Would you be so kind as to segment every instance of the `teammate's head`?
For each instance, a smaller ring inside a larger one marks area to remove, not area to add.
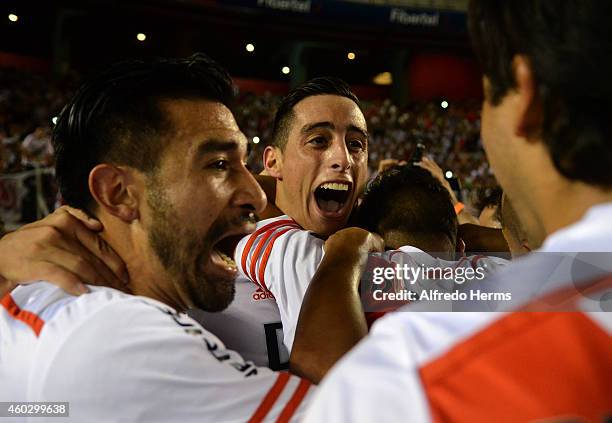
[[[277,179],[276,203],[282,211],[292,217],[304,228],[324,236],[331,234],[345,225],[367,177],[367,147],[368,139],[366,122],[356,97],[344,81],[334,78],[315,78],[295,89],[281,103],[275,119],[272,144],[264,150],[264,165],[268,173]]]
[[[186,59],[160,59],[122,62],[93,78],[82,87],[60,115],[54,135],[58,177],[61,191],[68,204],[93,211],[104,224],[106,239],[127,263],[134,293],[156,298],[180,308],[194,306],[213,311],[224,308],[233,298],[235,271],[220,252],[230,255],[234,237],[242,235],[253,229],[252,212],[263,207],[265,199],[261,190],[243,164],[246,154],[246,139],[240,131],[228,106],[233,97],[234,89],[229,75],[215,62],[203,55],[197,54]]]
[[[398,248],[403,245],[410,245],[431,252],[449,253],[455,251],[457,234],[457,218],[448,192],[432,174],[424,169],[414,166],[398,166],[390,169],[380,175],[368,186],[358,213],[358,225],[367,230],[381,234],[388,248]]]
[[[506,0],[500,1],[472,0],[469,9],[469,27],[474,48],[483,68],[485,98],[482,115],[482,135],[486,152],[499,182],[510,197],[521,219],[524,213],[537,214],[537,194],[543,185],[562,185],[580,188],[580,184],[599,189],[612,189],[612,127],[610,99],[612,92],[609,76],[612,71],[612,30],[608,22],[612,12],[612,3],[598,0],[571,0],[560,2],[541,0]],[[543,231],[548,232],[546,219],[540,218]]]

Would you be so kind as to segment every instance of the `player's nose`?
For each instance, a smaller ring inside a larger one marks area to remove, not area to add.
[[[236,191],[234,197],[234,206],[251,209],[257,213],[261,213],[265,208],[267,204],[267,199],[265,194],[261,187],[252,174],[245,168],[241,172],[241,176],[238,181]]]
[[[331,166],[335,171],[339,171],[343,172],[350,168],[351,164],[351,157],[347,147],[343,139],[335,138],[332,143],[328,151],[329,153],[329,162]]]

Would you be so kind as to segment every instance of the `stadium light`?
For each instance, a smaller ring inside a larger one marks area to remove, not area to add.
[[[142,42],[146,40],[146,34],[142,33],[138,33],[136,37],[138,41]]]
[[[57,124],[58,117],[56,116],[54,116],[51,120],[54,126],[55,125]]]
[[[8,19],[12,22],[17,22],[19,18],[16,14],[11,13],[11,14],[8,15]]]
[[[255,46],[251,43],[247,43],[245,47],[247,52],[253,52],[255,50]]]
[[[284,66],[281,70],[283,74],[285,74],[286,75],[290,73],[290,68],[288,66]]]
[[[445,109],[449,106],[449,103],[448,102],[444,100],[444,101],[441,102],[441,106],[444,110]]]
[[[252,139],[252,140],[254,144],[258,144],[260,142],[260,138],[258,136],[254,136]]]
[[[378,85],[391,85],[393,82],[392,74],[391,73],[387,71],[388,72],[383,72],[377,75],[373,78],[373,82]]]
[[[450,171],[446,171],[445,176],[447,179],[451,179],[453,176],[453,172],[449,170]]]
[[[356,58],[356,54],[354,52],[350,52],[347,54],[347,58],[350,60],[354,60]]]

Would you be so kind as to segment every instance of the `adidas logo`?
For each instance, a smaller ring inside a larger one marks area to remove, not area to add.
[[[274,300],[275,298],[271,292],[266,290],[263,290],[260,286],[253,294],[252,296],[253,300],[257,301],[261,300],[272,299]]]

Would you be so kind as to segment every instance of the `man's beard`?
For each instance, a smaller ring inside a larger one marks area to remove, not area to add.
[[[180,220],[158,184],[156,187],[149,187],[148,203],[152,211],[152,225],[148,233],[150,245],[169,275],[173,280],[174,285],[188,297],[194,307],[211,312],[216,312],[226,309],[233,299],[235,292],[234,280],[213,280],[205,275],[205,266],[209,262],[212,251],[212,242],[218,238],[226,229],[226,225],[214,221],[206,234],[200,234],[186,226],[186,222]]]

